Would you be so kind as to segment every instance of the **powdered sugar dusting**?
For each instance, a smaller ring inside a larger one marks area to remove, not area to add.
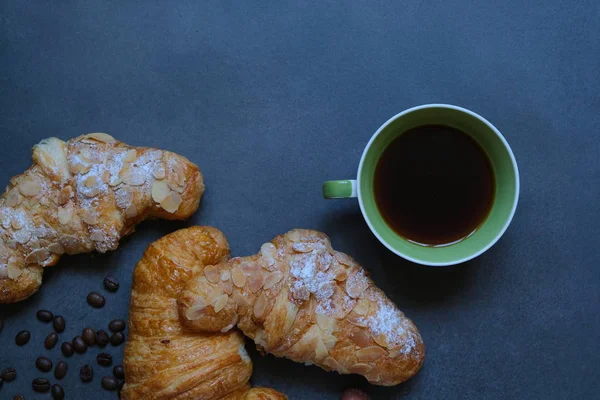
[[[373,336],[381,335],[385,336],[390,348],[400,347],[399,352],[403,354],[409,354],[416,344],[411,330],[406,330],[404,324],[406,321],[401,312],[389,301],[380,300],[377,304],[377,312],[370,316],[361,318],[361,322],[367,325],[372,332]]]

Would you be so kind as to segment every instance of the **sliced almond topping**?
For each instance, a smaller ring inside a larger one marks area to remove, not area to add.
[[[317,338],[316,342],[315,351],[315,360],[319,361],[323,359],[328,356],[328,351],[325,345],[321,339]]]
[[[340,266],[336,269],[335,274],[335,280],[338,281],[342,282],[346,280],[348,276],[346,268]]]
[[[170,213],[175,213],[178,209],[181,203],[182,203],[182,199],[180,195],[176,192],[172,192],[164,198],[160,203],[161,207],[166,211]]]
[[[337,285],[334,281],[330,281],[328,282],[324,282],[319,285],[318,286],[317,290],[315,293],[315,297],[319,300],[325,300],[333,296],[334,292]]]
[[[85,138],[93,139],[100,142],[107,143],[115,143],[116,141],[112,136],[105,133],[92,133],[85,135]]]
[[[387,336],[381,333],[377,335],[375,335],[373,336],[373,340],[380,346],[386,348],[390,347],[387,339]]]
[[[0,265],[0,279],[3,279],[8,278],[8,273],[6,265]]]
[[[250,305],[250,303],[247,298],[243,295],[237,292],[235,292],[234,294],[233,292],[232,298],[237,305],[241,307],[246,307]]]
[[[292,241],[293,242],[298,242],[301,240],[301,236],[298,230],[292,230],[286,235],[288,240]]]
[[[267,290],[269,289],[281,281],[283,277],[283,273],[280,271],[276,271],[269,273],[266,277],[264,283],[264,289]]]
[[[22,182],[18,187],[20,192],[25,196],[30,197],[35,195],[41,192],[42,191],[42,187],[37,181],[33,180],[29,180]]]
[[[268,265],[272,265],[274,264],[276,260],[275,259],[277,251],[277,249],[275,245],[269,242],[268,243],[264,243],[261,247],[261,255],[263,259],[267,264]]]
[[[366,315],[368,312],[369,308],[369,304],[368,300],[364,299],[360,299],[357,303],[353,310],[356,314],[362,315]]]
[[[97,242],[102,241],[104,240],[104,236],[102,232],[103,231],[96,230],[90,235],[90,239],[93,241]]]
[[[73,162],[75,163],[71,163],[70,168],[73,173],[78,174],[83,174],[87,173],[91,169],[91,165],[90,164],[86,164],[79,162]]]
[[[293,243],[292,248],[293,250],[300,253],[307,253],[312,251],[316,248],[314,243],[304,242]]]
[[[363,316],[351,314],[346,317],[346,320],[350,323],[356,326],[361,327],[367,327],[368,325],[366,320]]]
[[[28,243],[32,236],[32,232],[26,229],[22,229],[17,231],[13,234],[14,239],[19,243],[22,244]]]
[[[15,265],[11,264],[10,263],[7,267],[7,275],[10,279],[14,280],[16,279],[22,274],[23,270]]]
[[[125,211],[126,218],[134,218],[138,215],[138,211],[137,208],[134,204],[130,204]]]
[[[60,192],[58,198],[58,204],[62,206],[66,204],[69,200],[71,197],[73,193],[73,191],[72,187],[68,185],[68,186],[63,187]]]
[[[365,375],[369,373],[372,369],[370,365],[362,363],[358,363],[353,365],[348,368],[348,372],[349,372],[353,374]]]
[[[146,180],[145,172],[139,167],[131,166],[128,163],[121,171],[118,176],[127,184],[131,186],[140,186],[144,184]]]
[[[102,181],[105,183],[109,183],[110,179],[110,171],[106,170],[105,170],[102,175]]]
[[[323,338],[323,342],[325,345],[328,351],[329,351],[334,347],[337,342],[338,339],[333,335],[328,335]]]
[[[347,266],[351,266],[353,265],[353,261],[347,254],[339,252],[336,251],[334,255],[338,262]]]
[[[263,287],[264,281],[264,276],[260,270],[255,271],[249,275],[248,280],[248,287],[252,293],[255,293]]]
[[[361,270],[348,278],[345,285],[346,291],[349,296],[353,298],[357,298],[369,287],[369,282],[367,278]]]
[[[165,177],[166,176],[164,167],[160,164],[156,165],[152,172],[154,177],[159,180],[163,180]]]
[[[91,188],[97,186],[97,179],[95,175],[91,175],[84,179],[83,183],[87,188]]]
[[[13,229],[17,230],[21,229],[24,225],[23,221],[22,219],[17,217],[18,216],[14,216],[11,221],[11,225]]]
[[[69,223],[70,222],[72,217],[71,210],[67,208],[63,207],[59,208],[57,213],[59,222],[64,225]]]
[[[231,276],[231,272],[228,270],[223,270],[221,273],[220,277],[221,281],[226,281],[230,280]]]
[[[318,313],[316,313],[316,321],[319,327],[322,331],[330,331],[334,328],[335,320],[328,316],[324,314]]]
[[[95,225],[97,222],[97,217],[91,212],[86,212],[83,216],[82,220],[87,224],[91,225]]]
[[[358,346],[362,348],[365,348],[370,346],[373,344],[371,340],[371,338],[364,330],[360,329],[355,329],[349,335],[351,340]]]
[[[171,191],[167,184],[163,181],[155,181],[152,185],[152,197],[155,202],[160,203]]]
[[[180,186],[184,186],[186,180],[184,174],[179,171],[174,171],[174,178],[176,183]]]
[[[265,311],[267,304],[267,300],[263,293],[262,292],[254,304],[253,313],[256,318],[261,318],[263,315]]]
[[[326,367],[332,370],[340,372],[342,371],[342,368],[340,364],[333,358],[329,356],[323,360],[322,364]]]
[[[9,192],[6,197],[6,201],[5,204],[10,207],[14,207],[21,203],[21,197],[19,193],[16,189],[14,189],[10,191]]]
[[[87,146],[89,147],[82,148],[79,153],[78,156],[85,162],[93,164],[101,164],[104,160],[103,153],[97,147],[93,146]]]
[[[64,249],[62,245],[58,243],[52,243],[46,248],[51,252],[56,254],[60,254],[59,255],[64,253]]]
[[[135,161],[137,158],[137,153],[136,149],[131,149],[126,152],[124,157],[123,160],[125,162],[131,163]]]
[[[50,256],[50,253],[45,249],[37,249],[33,251],[27,256],[25,261],[30,264],[40,264]]]
[[[310,297],[310,291],[304,286],[303,286],[292,292],[294,298],[298,300],[305,301],[309,299]]]
[[[231,280],[226,280],[228,281],[223,281],[221,282],[221,286],[223,290],[223,292],[229,295],[231,295],[233,291],[233,284]]]
[[[356,352],[357,357],[359,362],[372,362],[380,358],[387,352],[382,348],[378,346],[370,346],[365,348],[361,349]]]
[[[212,283],[218,283],[220,278],[220,274],[218,268],[213,265],[209,265],[211,266],[206,266],[204,269],[204,273],[208,281]]]
[[[206,307],[202,300],[201,302],[187,309],[185,313],[186,318],[191,321],[197,320],[203,317],[204,315],[204,310]]]
[[[241,288],[245,285],[246,281],[246,277],[242,270],[241,271],[238,267],[234,267],[231,271],[231,274],[234,285],[240,288]]]
[[[219,296],[216,301],[215,301],[213,306],[216,313],[220,312],[225,306],[227,304],[229,297],[227,294],[222,294],[224,295]]]

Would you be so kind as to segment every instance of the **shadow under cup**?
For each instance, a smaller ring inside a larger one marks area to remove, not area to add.
[[[376,132],[364,152],[358,171],[358,196],[362,212],[372,230],[382,243],[395,253],[411,261],[425,265],[438,266],[458,264],[474,258],[488,249],[500,238],[512,220],[518,200],[519,192],[519,183],[518,168],[513,154],[506,140],[494,126],[482,117],[468,110],[459,107],[447,105],[427,105],[409,109],[391,118]],[[455,244],[442,247],[424,246],[413,243],[400,236],[389,227],[379,212],[374,198],[374,175],[378,160],[387,146],[396,138],[406,131],[419,126],[439,124],[456,128],[471,136],[483,148],[491,163],[495,179],[495,198],[488,216],[472,235]]]

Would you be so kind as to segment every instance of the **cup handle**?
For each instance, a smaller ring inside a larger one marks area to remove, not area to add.
[[[322,190],[323,197],[327,199],[348,198],[357,198],[357,180],[333,180],[331,181],[327,181],[323,183]]]

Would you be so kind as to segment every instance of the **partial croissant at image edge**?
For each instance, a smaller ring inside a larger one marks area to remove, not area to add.
[[[343,374],[358,374],[364,376],[370,383],[383,386],[393,386],[409,379],[418,372],[424,361],[425,348],[417,328],[375,284],[360,265],[346,254],[333,250],[328,237],[320,232],[302,229],[295,229],[262,245],[259,254],[247,257],[238,257],[214,266],[208,266],[189,281],[178,300],[180,316],[189,329],[208,332],[227,332],[236,327],[253,340],[260,351]]]
[[[32,165],[27,171],[12,178],[0,200],[0,304],[13,303],[23,300],[37,292],[42,283],[43,268],[56,264],[62,254],[75,254],[95,251],[104,252],[116,249],[121,238],[133,232],[136,224],[150,218],[181,220],[189,218],[198,208],[204,189],[203,177],[198,167],[183,156],[167,151],[151,148],[129,146],[104,133],[94,133],[76,137],[66,142],[56,138],[45,139],[33,147]]]
[[[174,399],[215,400],[219,399],[238,400],[286,400],[286,396],[273,389],[252,387],[248,383],[252,373],[252,362],[244,347],[245,339],[238,330],[214,335],[189,329],[182,324],[178,314],[176,300],[188,281],[208,265],[216,264],[229,260],[229,246],[223,233],[214,227],[194,226],[168,234],[149,245],[134,269],[129,314],[129,335],[125,349],[123,363],[127,379],[121,394],[123,399],[144,399],[149,400]]]

